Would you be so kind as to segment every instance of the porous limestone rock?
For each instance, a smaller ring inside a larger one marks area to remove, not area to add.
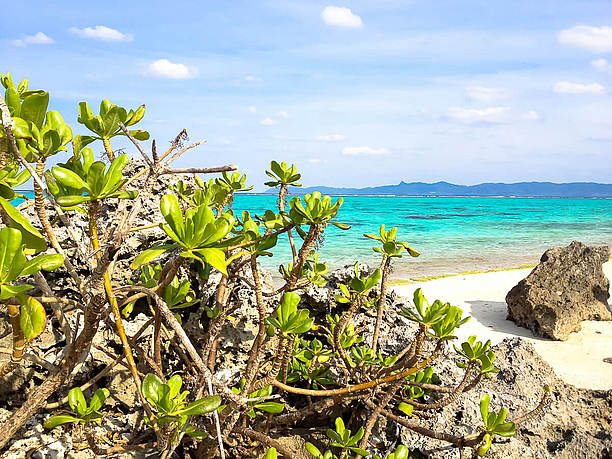
[[[568,340],[570,333],[581,330],[580,323],[584,320],[612,320],[608,304],[609,294],[609,281],[603,273],[602,264],[610,259],[610,250],[609,246],[591,247],[574,240],[569,246],[551,248],[544,253],[538,265],[529,275],[510,290],[506,297],[508,308],[508,318],[519,325],[530,329],[538,335],[558,340]]]

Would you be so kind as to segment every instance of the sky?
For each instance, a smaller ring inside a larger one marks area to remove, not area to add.
[[[15,80],[29,78],[31,87],[50,91],[50,109],[59,110],[76,134],[88,133],[76,120],[78,102],[87,101],[95,113],[102,99],[133,109],[145,102],[148,111],[139,126],[149,131],[161,150],[185,127],[192,141],[206,140],[206,144],[188,152],[175,164],[180,167],[211,167],[235,162],[259,191],[264,190],[265,171],[271,160],[293,162],[303,175],[302,184],[361,187],[415,181],[434,182],[442,180],[460,184],[529,181],[581,181],[612,182],[612,5],[608,0],[520,1],[462,0],[293,1],[277,0],[216,2],[176,0],[172,1],[88,2],[68,0],[29,0],[26,7],[18,2],[7,2],[0,17],[0,73],[10,72]],[[135,150],[120,140],[115,146]],[[103,145],[96,143],[93,150],[100,154]]]

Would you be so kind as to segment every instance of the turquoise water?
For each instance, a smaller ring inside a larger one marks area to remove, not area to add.
[[[336,220],[353,226],[349,231],[342,231],[332,226],[326,229],[324,242],[320,250],[321,256],[332,268],[362,260],[372,265],[379,263],[379,255],[371,250],[375,241],[362,237],[363,233],[376,233],[383,222],[387,228],[398,226],[398,239],[406,241],[422,253],[418,258],[403,257],[395,261],[394,277],[405,277],[413,275],[430,275],[511,267],[537,262],[544,251],[552,246],[569,244],[573,239],[589,244],[612,244],[612,200],[598,199],[484,198],[404,197],[350,196],[345,198]],[[234,205],[236,210],[249,209],[260,212],[267,208],[274,208],[275,200],[274,196],[241,195],[236,197]],[[290,252],[284,237],[283,242],[275,251],[275,258],[289,260]],[[278,261],[263,260],[262,265],[276,269]]]
[[[405,240],[422,253],[418,258],[403,257],[394,262],[394,277],[405,277],[513,267],[528,263],[536,263],[543,252],[552,246],[567,245],[574,239],[589,244],[612,244],[612,200],[598,199],[487,198],[346,196],[336,220],[353,226],[349,231],[342,231],[330,225],[325,231],[325,238],[320,248],[321,258],[329,263],[331,269],[360,260],[374,265],[379,263],[379,255],[372,251],[373,241],[363,237],[363,233],[377,233],[381,224],[398,227],[398,239]],[[276,197],[269,195],[237,195],[233,206],[236,211],[248,210],[255,214],[261,214],[268,208],[276,210]],[[259,259],[265,267],[276,272],[278,264],[290,262],[290,251],[286,236],[282,236],[274,251],[275,257]]]

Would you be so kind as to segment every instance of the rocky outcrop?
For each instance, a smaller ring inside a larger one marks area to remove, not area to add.
[[[539,264],[529,275],[510,290],[506,297],[508,308],[508,318],[519,325],[530,329],[538,335],[558,340],[567,340],[570,334],[581,329],[580,323],[584,320],[612,320],[608,304],[610,283],[602,271],[602,264],[610,259],[610,250],[609,246],[590,247],[574,240],[568,247],[557,247],[547,250],[542,256]]]
[[[524,458],[610,458],[612,453],[612,391],[578,389],[565,383],[556,376],[553,369],[538,355],[532,344],[522,338],[507,338],[493,348],[496,354],[495,365],[501,371],[489,379],[484,379],[477,387],[461,396],[458,401],[436,412],[433,418],[421,421],[425,425],[435,430],[448,430],[448,426],[453,426],[453,434],[470,434],[482,423],[479,407],[479,399],[485,394],[490,394],[492,407],[496,410],[503,406],[509,411],[508,420],[515,419],[537,406],[542,396],[544,384],[552,387],[549,401],[540,415],[517,426],[517,434],[508,441],[498,437],[486,457],[493,459]],[[402,430],[401,439],[409,448],[414,459],[460,459],[459,451],[448,449],[436,441],[407,430]],[[448,348],[444,358],[438,360],[434,366],[444,385],[455,385],[461,380],[464,370],[457,367],[453,360],[456,353]]]

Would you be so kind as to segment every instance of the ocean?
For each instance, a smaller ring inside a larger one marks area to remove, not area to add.
[[[320,260],[327,261],[331,270],[358,261],[374,266],[380,264],[380,255],[371,250],[376,242],[363,237],[363,233],[377,233],[382,223],[389,229],[393,226],[398,227],[397,238],[407,242],[422,254],[417,258],[404,256],[394,261],[393,278],[404,278],[508,268],[537,263],[542,253],[549,247],[567,245],[574,239],[590,245],[612,245],[612,199],[489,198],[462,197],[346,196],[336,220],[353,226],[344,232],[330,225],[325,230],[325,236],[319,247]],[[253,214],[262,214],[267,209],[276,210],[276,197],[272,195],[237,195],[234,202],[235,211],[249,210]],[[279,263],[290,262],[290,250],[286,235],[282,236],[273,251],[275,257],[263,257],[259,260],[265,268],[277,272]]]
[[[387,230],[396,225],[398,240],[404,240],[422,254],[417,258],[405,256],[393,262],[395,278],[404,278],[516,267],[527,264],[536,264],[545,250],[553,246],[566,245],[575,240],[594,245],[612,245],[612,200],[606,199],[487,198],[454,197],[346,196],[336,220],[353,226],[344,232],[330,225],[325,231],[325,238],[320,248],[320,258],[328,262],[331,269],[360,260],[372,266],[380,264],[380,255],[372,250],[376,241],[363,237],[363,233],[377,233],[381,224],[385,223]],[[236,197],[234,205],[235,210],[247,209],[259,213],[275,206],[275,196],[243,195]],[[290,249],[284,237],[274,252],[274,259],[260,259],[264,267],[276,270],[280,261],[290,260]]]

